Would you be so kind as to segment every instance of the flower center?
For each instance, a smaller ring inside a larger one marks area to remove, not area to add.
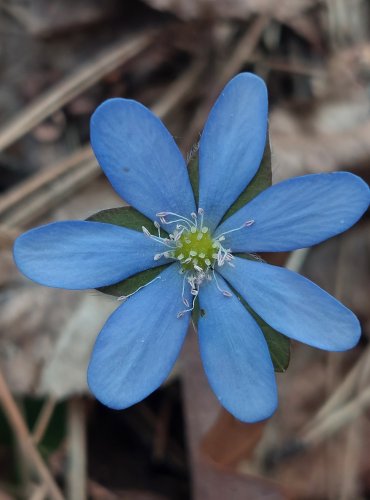
[[[253,220],[247,221],[240,227],[233,229],[213,238],[208,227],[204,225],[204,210],[200,207],[197,213],[192,213],[189,218],[170,212],[160,212],[156,214],[162,225],[176,225],[174,230],[167,239],[161,236],[161,226],[156,220],[154,223],[159,235],[152,235],[146,227],[141,227],[145,235],[164,245],[165,251],[154,255],[154,260],[159,260],[163,258],[177,260],[181,265],[180,273],[184,275],[182,291],[182,301],[187,308],[177,314],[179,318],[189,311],[193,310],[196,298],[199,292],[199,287],[205,280],[214,281],[219,291],[226,297],[230,297],[232,293],[219,287],[215,271],[215,266],[222,266],[226,263],[231,266],[234,258],[230,248],[224,248],[223,243],[226,234],[240,230],[253,224]],[[190,288],[190,293],[193,298],[191,305],[185,295],[185,288],[187,284]]]
[[[217,257],[218,244],[212,240],[210,233],[207,227],[203,227],[202,230],[197,230],[196,228],[192,227],[190,231],[184,231],[177,241],[177,246],[170,256],[180,261],[183,270],[187,271],[194,270],[196,266],[204,270],[210,267]]]

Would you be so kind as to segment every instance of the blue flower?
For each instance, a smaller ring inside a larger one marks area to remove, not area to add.
[[[20,270],[30,279],[47,286],[75,289],[97,288],[116,283],[144,270],[168,263],[158,277],[128,298],[109,318],[96,341],[88,371],[88,381],[92,391],[100,401],[112,408],[123,409],[145,398],[167,378],[181,349],[196,299],[203,313],[199,316],[198,331],[201,357],[212,389],[223,406],[242,421],[253,422],[270,417],[277,405],[277,393],[273,366],[265,339],[260,328],[236,294],[240,295],[258,315],[276,330],[291,338],[321,349],[340,351],[354,347],[360,336],[360,325],[353,313],[313,283],[294,272],[252,259],[240,258],[241,253],[287,251],[314,245],[346,230],[358,220],[369,205],[369,188],[360,178],[349,173],[308,175],[281,182],[265,190],[223,222],[222,217],[257,173],[264,152],[267,129],[267,92],[263,80],[251,74],[243,73],[231,80],[220,95],[209,116],[199,144],[199,205],[196,205],[185,162],[172,137],[159,119],[138,102],[124,99],[109,99],[95,111],[91,123],[91,142],[98,161],[117,193],[130,204],[154,222],[159,234],[151,234],[145,227],[142,232],[110,224],[90,221],[69,221],[52,223],[29,231],[18,238],[14,248],[15,260]]]

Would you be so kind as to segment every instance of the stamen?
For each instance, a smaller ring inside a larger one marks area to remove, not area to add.
[[[218,236],[217,239],[218,241],[222,241],[221,237],[222,238],[225,235],[233,232],[238,231],[244,228],[252,226],[255,222],[256,221],[251,219],[246,221],[239,227],[225,232]]]
[[[192,306],[187,309],[180,311],[177,314],[177,318],[179,319],[185,315],[185,313],[193,311],[195,306],[195,301],[197,297],[197,294],[195,294],[192,302]]]
[[[184,295],[185,293],[185,285],[187,276],[187,273],[186,272],[183,279],[182,288],[182,300],[185,306],[189,308],[190,306],[189,302],[188,301],[185,297]]]
[[[140,290],[144,288],[154,282],[155,280],[160,279],[161,279],[161,276],[159,275],[154,278],[154,279],[147,283],[139,287],[138,288],[138,289],[131,293],[130,294],[121,296],[117,298],[117,301],[121,301],[124,302],[130,297],[137,293]]]
[[[183,225],[181,229],[181,230],[176,233],[174,237],[174,241],[178,241],[181,237],[183,233],[186,228]]]
[[[162,244],[167,247],[172,249],[172,250],[176,249],[176,245],[171,245],[168,243],[173,243],[170,239],[166,238],[163,238],[159,236],[152,235],[145,226],[142,226],[142,230],[145,235],[150,238]]]
[[[156,261],[164,257],[173,259],[179,263],[179,272],[183,276],[181,298],[186,309],[178,312],[176,317],[180,318],[194,309],[195,301],[199,293],[199,289],[203,282],[215,280],[216,287],[226,298],[233,295],[229,290],[221,288],[215,273],[216,265],[221,266],[227,264],[234,267],[231,249],[224,246],[225,236],[230,233],[252,225],[255,220],[248,220],[240,227],[225,232],[213,239],[210,229],[204,225],[204,210],[200,207],[196,212],[192,212],[188,218],[173,212],[162,211],[156,214],[161,222],[155,221],[154,225],[158,232],[158,236],[151,235],[147,228],[142,228],[145,235],[169,248],[154,255]],[[173,224],[174,230],[165,238],[161,236],[161,226],[165,224]],[[186,283],[190,288],[190,294],[193,298],[191,302],[186,293]],[[127,297],[122,297],[123,301]]]
[[[185,217],[175,213],[171,212],[163,211],[164,212],[160,212],[156,213],[156,216],[160,218],[162,224],[171,224],[177,222],[181,222],[186,223],[189,227],[189,229],[194,225],[193,221]],[[179,219],[167,221],[166,218],[170,215],[177,217]]]
[[[154,221],[154,226],[157,228],[158,232],[158,237],[161,238],[161,234],[160,232],[161,228],[160,224],[156,221]],[[171,235],[170,236],[171,238]]]
[[[166,251],[165,252],[159,253],[154,255],[154,260],[157,261],[163,256],[167,258],[171,257],[170,256],[170,252]]]
[[[153,237],[152,236],[148,229],[144,226],[142,226],[142,230],[145,235],[149,237]]]
[[[216,277],[215,271],[213,269],[212,271],[213,277],[215,281],[217,288],[225,297],[232,297],[232,293],[226,290],[221,288]]]
[[[161,220],[162,224],[167,224],[165,225],[173,224],[179,222],[181,222],[187,225],[188,226],[181,226],[189,230],[190,230],[194,227],[193,226],[191,222],[192,221],[188,222],[186,220],[182,219],[167,220],[164,218],[159,219]]]
[[[204,210],[202,208],[198,208],[198,214],[200,217],[200,224],[199,228],[201,232],[203,227],[204,214]]]

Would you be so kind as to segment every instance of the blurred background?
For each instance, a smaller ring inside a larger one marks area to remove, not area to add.
[[[265,79],[269,90],[273,181],[307,173],[346,169],[370,180],[370,6],[367,0],[109,0],[0,0],[0,499],[189,500],[329,499],[352,500],[370,498],[370,388],[370,349],[368,343],[370,331],[370,220],[366,215],[354,229],[307,252],[265,256],[268,261],[300,271],[350,307],[359,316],[363,330],[362,342],[349,353],[331,354],[293,343],[291,365],[286,373],[278,375],[280,409],[267,423],[244,425],[221,410],[204,377],[194,334],[189,335],[180,359],[166,384],[149,398],[125,411],[110,411],[95,401],[86,387],[86,368],[93,342],[108,314],[116,308],[116,299],[96,292],[75,292],[43,288],[23,278],[12,263],[13,238],[26,229],[49,221],[84,218],[102,209],[122,205],[95,162],[89,144],[89,118],[96,106],[108,97],[121,96],[137,99],[159,114],[187,157],[198,139],[211,105],[226,82],[241,70],[253,71]]]

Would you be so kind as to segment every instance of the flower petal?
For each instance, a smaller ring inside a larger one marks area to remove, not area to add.
[[[132,296],[111,315],[103,328],[96,341],[88,370],[88,382],[91,390],[101,402],[111,408],[118,409],[127,408],[143,399],[155,390],[168,376],[179,353],[189,325],[190,317],[189,313],[178,319],[176,314],[184,308],[181,298],[182,277],[179,273],[179,267],[176,263],[160,274],[158,279]]]
[[[175,142],[162,122],[147,108],[135,101],[124,99],[116,98],[105,101],[94,113],[91,120],[91,143],[98,161],[117,193],[126,201],[152,220],[156,219],[156,213],[162,211],[171,211],[188,217],[195,208],[194,198],[184,160]]]
[[[273,328],[291,338],[305,343],[314,347],[331,351],[341,351],[349,349],[356,345],[361,335],[361,329],[357,318],[352,312],[333,297],[309,280],[289,270],[263,263],[239,258],[234,259],[235,268],[224,265],[219,271],[247,302],[253,310]]]
[[[258,170],[263,155],[267,132],[267,92],[265,84],[258,76],[248,73],[241,73],[232,79],[225,87],[212,109],[206,124],[200,141],[199,156],[199,206],[205,210],[205,222],[210,228],[214,229],[226,211],[237,198]]]
[[[218,290],[214,281],[202,285],[199,296],[200,305],[205,314],[200,316],[198,325],[199,331],[200,350],[205,370],[211,386],[222,405],[237,418],[246,422],[255,422],[270,417],[277,407],[277,393],[273,366],[265,339],[259,327],[235,295],[227,298]],[[223,279],[219,277],[219,283],[223,289],[230,291]]]
[[[43,285],[60,288],[75,289],[82,289],[97,288],[118,282],[132,275],[149,268],[164,264],[164,258],[154,262],[154,255],[165,250],[163,246],[139,232],[109,224],[85,221],[65,221],[53,223],[33,229],[21,235],[16,241],[14,247],[14,259],[21,272],[32,280]]]
[[[326,174],[314,174],[293,178],[279,183],[268,188],[228,219],[218,228],[216,236],[227,231],[240,227],[247,221],[254,220],[252,225],[226,235],[226,246],[230,246],[233,252],[286,251],[312,246],[346,230],[354,224],[368,208],[370,200],[370,190],[366,183],[357,176],[346,172],[338,172]]]

